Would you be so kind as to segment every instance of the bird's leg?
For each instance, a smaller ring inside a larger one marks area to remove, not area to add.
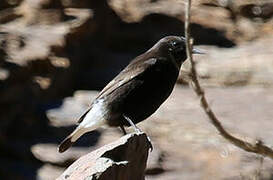
[[[124,117],[128,122],[134,129],[136,133],[141,133],[142,132],[133,122],[130,118],[124,115],[123,114]]]
[[[120,126],[120,127],[124,135],[128,134],[127,133],[123,125]]]
[[[142,132],[141,129],[140,129],[134,124],[130,118],[124,115],[123,114],[124,117],[128,122],[134,129],[136,133],[141,133]],[[147,136],[150,148],[151,148],[151,151],[153,151],[153,148],[150,138]]]

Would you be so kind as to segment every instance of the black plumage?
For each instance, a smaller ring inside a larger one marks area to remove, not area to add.
[[[86,112],[78,121],[79,125],[74,132],[63,141],[59,147],[59,152],[63,152],[67,149],[82,135],[87,132],[102,126],[112,126],[121,127],[125,134],[124,126],[133,125],[144,120],[156,111],[159,107],[170,95],[173,89],[178,76],[181,65],[186,59],[185,39],[183,37],[173,36],[167,36],[158,42],[149,50],[143,54],[137,57],[122,71],[102,90]],[[193,53],[199,53],[194,48]]]

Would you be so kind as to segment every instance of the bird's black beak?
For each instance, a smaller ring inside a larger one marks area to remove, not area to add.
[[[192,51],[193,54],[204,54],[206,53],[202,51],[195,48],[193,48]]]

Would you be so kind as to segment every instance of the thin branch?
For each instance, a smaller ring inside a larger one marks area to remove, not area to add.
[[[233,144],[238,147],[248,152],[250,152],[262,155],[270,158],[273,159],[273,150],[267,146],[262,143],[264,142],[260,141],[257,141],[253,144],[249,142],[247,142],[233,136],[226,131],[210,107],[206,99],[204,90],[201,87],[197,77],[197,74],[195,66],[195,62],[193,61],[192,54],[192,42],[190,38],[190,27],[189,29],[190,22],[190,18],[191,0],[188,0],[188,2],[186,6],[185,17],[185,35],[186,39],[187,55],[191,63],[191,68],[192,86],[195,92],[200,99],[201,106],[205,112],[208,117],[210,121],[216,128],[220,134],[220,135]]]

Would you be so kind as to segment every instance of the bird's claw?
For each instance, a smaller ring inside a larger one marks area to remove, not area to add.
[[[134,129],[137,134],[139,134],[143,133],[143,131],[137,127],[135,128]]]

